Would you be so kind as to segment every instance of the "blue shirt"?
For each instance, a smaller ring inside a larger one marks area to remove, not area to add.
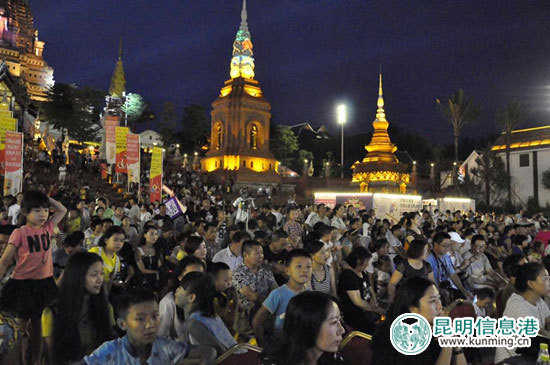
[[[276,331],[278,331],[282,328],[284,321],[287,306],[291,298],[299,293],[292,291],[286,284],[273,290],[265,300],[262,305],[275,317],[274,326]]]
[[[104,343],[88,356],[84,357],[85,363],[89,365],[116,364],[127,365],[125,364],[136,365],[141,365],[140,360],[132,346],[129,342],[127,335],[126,336],[110,341]],[[189,345],[184,343],[175,341],[162,337],[157,337],[153,343],[150,356],[147,360],[147,364],[151,365],[162,364],[178,364],[187,355],[190,349]]]
[[[455,273],[451,258],[448,254],[443,255],[436,258],[433,252],[427,257],[426,261],[431,265],[435,280],[438,285],[445,280],[449,281],[452,287],[456,288],[450,277]]]

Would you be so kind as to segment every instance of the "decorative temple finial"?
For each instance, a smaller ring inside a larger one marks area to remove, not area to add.
[[[248,31],[247,19],[246,0],[243,0],[243,2],[241,14],[241,19],[240,30]]]
[[[254,79],[254,64],[251,37],[248,27],[247,20],[246,0],[243,0],[241,15],[241,21],[240,26],[233,44],[233,48],[230,74],[231,78],[236,78],[241,77],[249,79]]]
[[[378,108],[377,110],[376,117],[376,121],[386,121],[384,107],[383,91],[382,84],[382,75],[380,72],[379,77],[379,95],[377,103]]]
[[[123,51],[122,40],[122,35],[119,40],[119,54],[118,59],[121,60],[122,60]]]

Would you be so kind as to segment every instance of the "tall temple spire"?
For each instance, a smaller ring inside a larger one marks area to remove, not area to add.
[[[118,60],[122,60],[123,51],[122,42],[122,35],[119,40],[119,53]]]
[[[243,0],[241,15],[241,23],[233,44],[233,48],[230,75],[232,79],[240,77],[250,79],[254,79],[254,64],[251,37],[248,27],[247,20],[246,0]]]
[[[247,16],[246,4],[246,0],[243,0],[243,2],[241,14],[241,19],[240,30],[248,31]]]
[[[125,75],[123,67],[122,56],[122,36],[119,42],[119,53],[117,62],[112,76],[109,90],[109,94],[114,97],[121,97],[125,89]]]
[[[380,73],[379,76],[379,94],[377,102],[377,107],[378,107],[376,115],[376,121],[386,121],[384,107],[383,91],[382,84],[382,73]]]

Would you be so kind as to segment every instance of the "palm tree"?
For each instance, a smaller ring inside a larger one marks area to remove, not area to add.
[[[467,97],[462,89],[459,89],[444,102],[441,102],[438,98],[436,101],[444,118],[450,122],[453,128],[454,140],[455,164],[453,171],[453,184],[456,184],[457,175],[456,170],[458,167],[458,143],[460,134],[463,127],[477,118],[481,111],[481,106],[477,105],[472,97]]]
[[[511,207],[512,201],[512,194],[510,170],[510,154],[511,132],[515,129],[523,122],[524,114],[520,103],[516,100],[512,100],[507,103],[502,110],[498,111],[496,115],[496,120],[502,130],[506,146],[506,169],[508,177],[508,201]]]

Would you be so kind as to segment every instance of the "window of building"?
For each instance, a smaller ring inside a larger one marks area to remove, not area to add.
[[[250,166],[252,169],[253,165],[253,161],[250,162]]]
[[[250,135],[250,149],[257,149],[258,147],[258,128],[255,123],[251,126]]]
[[[529,166],[529,154],[521,154],[519,157],[520,168],[521,167],[525,167]]]

